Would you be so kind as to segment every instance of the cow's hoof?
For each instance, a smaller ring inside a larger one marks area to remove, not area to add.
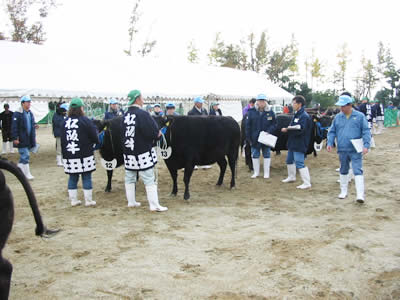
[[[184,196],[184,200],[189,200],[190,198],[190,194],[185,194]]]
[[[172,192],[170,195],[170,197],[176,197],[177,195],[177,193]]]
[[[220,186],[223,184],[218,182],[217,181],[216,186],[220,187]]]
[[[111,192],[112,189],[111,188],[107,188],[106,187],[105,192]]]
[[[54,230],[50,229],[46,229],[42,235],[42,237],[49,238],[55,235],[59,232],[60,232],[60,229],[56,229]]]

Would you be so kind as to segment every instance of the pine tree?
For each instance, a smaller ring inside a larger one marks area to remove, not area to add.
[[[194,41],[191,41],[188,46],[187,48],[188,50],[188,56],[187,58],[189,62],[194,63],[198,63],[198,58],[199,60],[198,53],[199,49],[197,49],[194,43]]]

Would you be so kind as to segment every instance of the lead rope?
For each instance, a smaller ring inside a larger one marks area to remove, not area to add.
[[[166,150],[167,146],[167,144],[165,136],[161,131],[161,136],[159,140],[157,141],[157,145],[156,147],[160,148],[162,150]],[[158,164],[156,164],[155,171],[155,183],[158,184]],[[163,145],[161,147],[161,140],[162,138],[162,143]],[[156,150],[156,156],[157,154],[158,150],[157,152]]]

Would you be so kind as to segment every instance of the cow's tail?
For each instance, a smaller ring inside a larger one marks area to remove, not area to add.
[[[45,233],[49,235],[58,232],[58,230],[55,231],[51,230],[47,230],[43,223],[34,193],[30,185],[28,180],[19,168],[12,162],[6,159],[2,158],[0,160],[0,169],[6,170],[13,174],[19,181],[22,185],[28,198],[34,217],[36,223],[36,227],[35,234],[42,237]]]

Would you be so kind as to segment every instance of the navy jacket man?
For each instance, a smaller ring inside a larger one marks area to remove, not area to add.
[[[292,105],[295,112],[290,124],[287,128],[282,128],[281,131],[288,134],[288,152],[286,161],[288,172],[288,177],[281,181],[285,183],[296,181],[296,168],[299,169],[299,172],[304,183],[296,187],[300,189],[306,189],[311,187],[311,182],[309,170],[304,164],[305,156],[310,140],[310,132],[312,128],[311,118],[304,109],[305,104],[305,100],[303,96],[299,95],[293,98]]]
[[[259,94],[256,99],[256,103],[254,108],[249,109],[246,116],[245,125],[246,136],[251,146],[251,150],[254,174],[250,178],[254,178],[258,177],[260,169],[260,152],[263,151],[264,165],[264,178],[269,178],[270,174],[270,165],[271,161],[270,154],[270,147],[266,145],[262,144],[257,141],[261,131],[265,132],[270,133],[274,132],[277,126],[277,121],[274,113],[269,107],[267,103],[267,97],[263,94]]]
[[[11,131],[12,139],[14,144],[18,149],[20,156],[18,167],[22,170],[26,177],[30,180],[34,179],[30,172],[29,160],[30,158],[30,150],[36,148],[36,128],[34,116],[30,109],[31,104],[31,100],[30,96],[23,96],[21,99],[22,112],[13,112],[13,118]]]

